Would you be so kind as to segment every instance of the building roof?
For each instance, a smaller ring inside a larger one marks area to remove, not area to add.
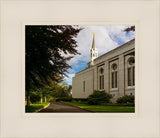
[[[124,44],[106,53],[100,56],[93,60],[95,61],[102,57],[106,55],[119,49],[123,47],[128,45],[129,44],[134,42],[136,40],[134,39],[131,40]],[[76,74],[81,72],[87,69],[88,68],[90,67],[88,67],[84,69],[76,73]],[[89,61],[88,64],[90,63]]]
[[[125,45],[127,45],[133,42],[134,41],[136,40],[134,39],[133,39],[129,41],[128,42],[123,44],[123,45],[116,47],[118,48],[113,49],[106,53],[100,56],[95,59],[96,61],[98,58],[102,58],[101,57],[106,55],[107,54],[117,50],[118,49],[119,49]],[[89,63],[89,62],[88,61],[88,63]]]

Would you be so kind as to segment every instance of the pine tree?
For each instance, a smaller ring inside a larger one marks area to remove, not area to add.
[[[30,91],[39,88],[43,86],[48,85],[53,81],[61,81],[66,74],[68,69],[72,67],[66,62],[72,58],[72,56],[65,56],[61,53],[67,54],[65,55],[70,54],[74,55],[79,54],[76,48],[77,48],[77,43],[74,38],[77,36],[81,29],[76,26],[64,25],[45,25],[41,26],[26,25],[25,30],[25,62],[25,82],[27,101],[27,105],[29,106]]]

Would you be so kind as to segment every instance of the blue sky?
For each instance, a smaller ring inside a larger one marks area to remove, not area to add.
[[[82,54],[80,55],[76,55],[67,63],[69,64],[73,67],[67,71],[70,73],[66,74],[70,77],[65,77],[65,79],[64,81],[68,83],[70,86],[72,83],[72,77],[74,77],[75,73],[76,73],[86,68],[87,66],[87,64],[90,60],[90,50],[92,46],[93,34],[94,31],[95,33],[95,39],[96,47],[98,50],[98,56],[100,56],[108,52],[113,49],[114,49],[131,40],[135,37],[135,36],[134,32],[127,32],[129,33],[122,31],[126,28],[130,26],[128,25],[109,25],[105,26],[78,26],[82,28],[83,28],[79,33],[75,39],[77,42],[78,47],[77,48],[78,52]]]

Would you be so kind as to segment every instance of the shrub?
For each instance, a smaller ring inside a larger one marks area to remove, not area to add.
[[[107,93],[104,91],[94,91],[93,94],[89,95],[88,98],[88,104],[92,105],[96,105],[104,103],[109,103],[111,98],[112,98],[112,95]]]
[[[73,98],[74,101],[79,102],[87,102],[87,98]]]
[[[61,97],[59,99],[58,97],[55,101],[57,102],[58,101],[64,101],[68,102],[72,101],[72,97]]]
[[[126,95],[122,97],[121,97],[116,100],[117,103],[130,103],[134,104],[135,99],[133,95]]]

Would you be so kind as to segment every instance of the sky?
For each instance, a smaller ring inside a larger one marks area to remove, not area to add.
[[[71,64],[72,69],[69,69],[67,74],[68,76],[69,77],[65,77],[64,81],[70,85],[72,85],[72,77],[74,77],[77,72],[84,70],[87,66],[87,64],[90,60],[90,50],[92,46],[93,34],[94,31],[95,33],[95,41],[96,47],[98,50],[98,56],[100,56],[112,50],[133,39],[134,39],[135,35],[133,31],[128,32],[124,32],[123,30],[128,27],[130,27],[130,25],[108,25],[106,26],[78,26],[82,28],[83,28],[79,33],[76,38],[74,38],[77,42],[78,47],[77,48],[78,52],[82,55],[75,55],[68,63],[70,66]]]

